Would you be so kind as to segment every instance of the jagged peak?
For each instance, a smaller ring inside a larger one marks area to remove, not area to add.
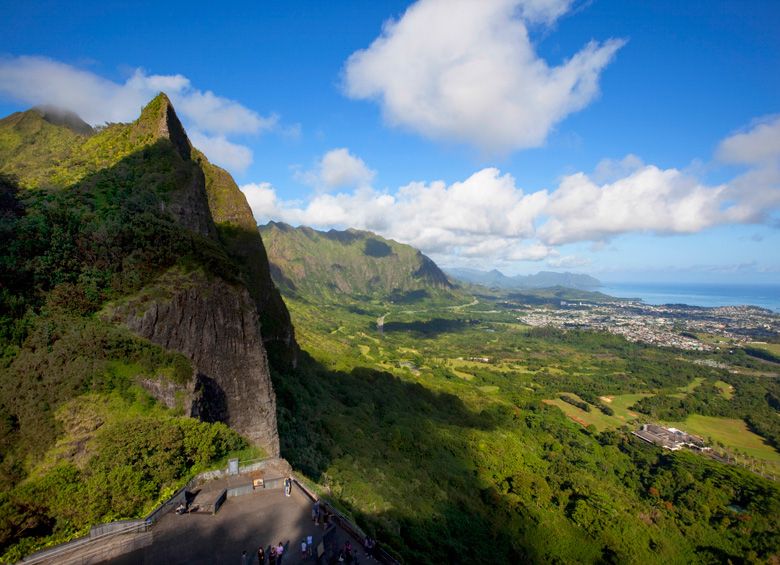
[[[136,123],[141,126],[149,128],[158,137],[170,140],[184,159],[191,159],[192,146],[169,98],[164,92],[160,92],[143,109],[139,118]]]

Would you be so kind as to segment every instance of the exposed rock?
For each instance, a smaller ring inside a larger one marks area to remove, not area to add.
[[[265,246],[246,198],[228,172],[208,162],[203,155],[196,151],[195,158],[200,164],[205,175],[209,207],[222,243],[240,266],[242,277],[256,303],[261,322],[264,342],[271,365],[279,371],[284,371],[296,366],[299,351],[289,313],[278,290],[271,277],[271,270]]]
[[[193,379],[190,385],[184,386],[174,382],[162,379],[138,378],[137,383],[156,399],[167,407],[173,410],[179,410],[189,414],[195,398],[195,391],[196,379]]]
[[[279,454],[279,442],[276,424],[276,404],[255,304],[246,289],[195,271],[190,273],[170,273],[161,279],[158,286],[114,309],[112,319],[123,322],[130,330],[165,348],[180,352],[189,358],[195,367],[196,378],[192,394],[185,390],[185,397],[190,399],[189,414],[208,421],[223,421],[274,456]],[[175,406],[177,390],[160,385],[144,387],[166,404]]]

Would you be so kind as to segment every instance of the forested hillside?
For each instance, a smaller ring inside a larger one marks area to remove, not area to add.
[[[278,450],[275,399],[270,381],[266,347],[276,368],[284,370],[296,362],[297,351],[287,311],[271,281],[261,241],[245,199],[227,173],[212,165],[191,145],[166,95],[159,95],[132,124],[113,124],[94,130],[73,116],[48,109],[34,109],[0,120],[0,352],[0,551],[11,561],[43,544],[67,539],[102,521],[141,515],[194,474],[237,450],[272,453]],[[230,323],[215,337],[204,320],[216,318],[244,320],[233,332],[241,335],[242,348],[225,346],[231,338]],[[209,348],[221,352],[216,364]],[[261,339],[260,317],[266,321]]]
[[[271,222],[259,228],[268,251],[273,277],[281,289],[291,296],[330,300],[346,300],[353,298],[364,300],[387,299],[396,302],[411,302],[438,297],[446,299],[453,298],[454,286],[432,260],[413,247],[380,237],[374,233],[352,229],[343,231],[333,230],[322,232],[304,226],[295,228],[287,224]]]

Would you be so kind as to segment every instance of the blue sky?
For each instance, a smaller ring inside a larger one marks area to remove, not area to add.
[[[261,222],[277,219],[320,227],[360,227],[418,246],[444,266],[498,267],[509,274],[549,269],[587,272],[608,280],[666,279],[780,282],[780,33],[780,4],[772,1],[711,2],[526,0],[422,0],[418,2],[253,2],[214,9],[205,3],[3,2],[0,29],[0,112],[4,115],[45,101],[70,107],[94,123],[132,119],[155,90],[163,87],[171,96],[195,144],[234,174]]]

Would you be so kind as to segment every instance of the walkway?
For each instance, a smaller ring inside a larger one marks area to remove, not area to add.
[[[272,543],[282,542],[286,549],[283,564],[315,563],[315,558],[303,559],[300,552],[300,542],[309,535],[313,536],[315,549],[323,539],[323,528],[315,526],[311,519],[311,501],[299,488],[294,487],[290,497],[285,497],[282,489],[269,489],[227,499],[216,515],[201,513],[178,515],[174,512],[167,513],[152,529],[153,544],[110,561],[117,564],[219,564],[224,563],[236,565],[241,563],[241,554],[244,549],[251,558],[248,563],[257,563],[256,550],[262,545],[265,549]],[[329,531],[325,545],[331,553],[348,539],[347,533],[333,525]],[[359,553],[359,563],[376,562],[365,558],[359,541],[350,538],[354,549]]]

